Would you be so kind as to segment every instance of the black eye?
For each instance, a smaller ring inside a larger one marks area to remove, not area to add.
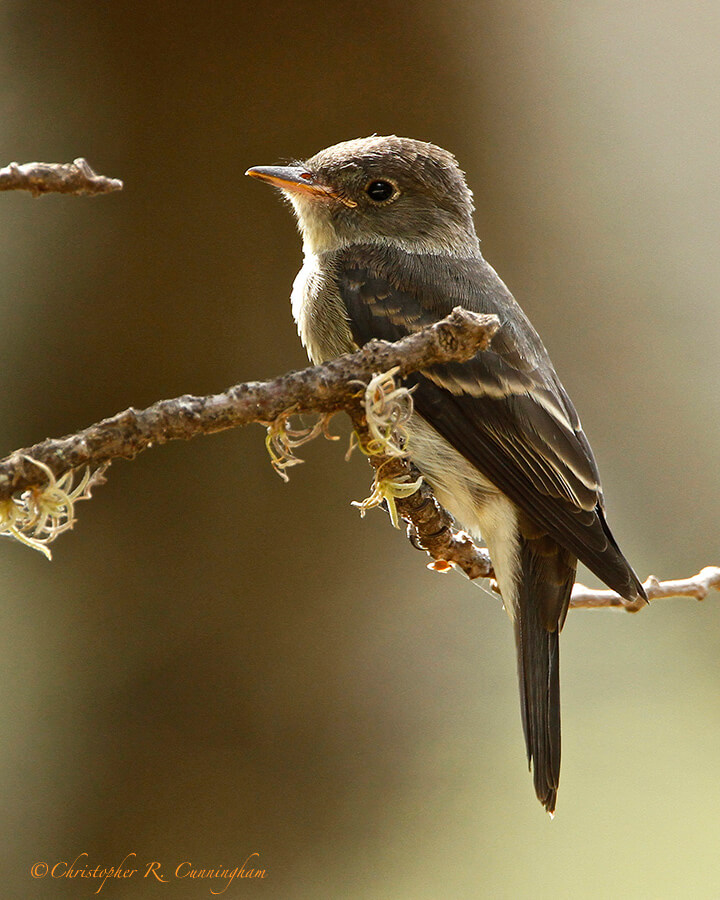
[[[396,192],[395,186],[390,182],[382,180],[376,180],[369,183],[366,188],[366,192],[371,199],[376,202],[383,202],[389,200]]]

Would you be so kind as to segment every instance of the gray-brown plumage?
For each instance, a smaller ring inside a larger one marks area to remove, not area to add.
[[[543,344],[507,288],[481,254],[472,219],[472,196],[452,154],[431,144],[392,136],[367,138],[339,144],[291,167],[256,167],[247,173],[277,185],[293,205],[303,237],[305,261],[292,290],[292,308],[304,344],[316,364],[362,345],[372,338],[395,340],[447,315],[455,305],[498,315],[502,324],[489,349],[465,363],[434,367],[413,376],[415,412],[410,430],[410,454],[443,504],[466,530],[487,542],[504,602],[515,626],[523,731],[538,798],[551,814],[555,808],[560,766],[560,714],[558,636],[566,615],[578,557],[610,587],[629,600],[644,595],[641,584],[620,551],[606,523],[598,470],[574,408],[556,375]]]

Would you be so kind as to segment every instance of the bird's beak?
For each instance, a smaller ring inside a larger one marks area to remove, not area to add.
[[[328,189],[316,183],[312,174],[301,166],[275,167],[257,166],[247,170],[245,174],[249,176],[263,180],[285,191],[292,192],[298,192],[315,195],[319,194],[328,196]]]
[[[281,189],[287,193],[297,193],[312,197],[321,197],[338,201],[350,208],[358,206],[356,202],[346,197],[340,192],[328,186],[319,183],[313,174],[301,166],[275,167],[258,166],[248,169],[245,174],[265,181]]]

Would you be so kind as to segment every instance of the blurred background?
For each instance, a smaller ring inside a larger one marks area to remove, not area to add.
[[[551,823],[535,799],[524,759],[511,629],[499,603],[458,577],[436,576],[379,511],[361,521],[349,502],[366,496],[371,474],[362,458],[343,462],[347,428],[337,417],[342,444],[313,443],[286,485],[272,472],[259,426],[163,447],[110,469],[108,484],[78,509],[76,530],[54,544],[54,562],[7,540],[0,545],[2,895],[10,898],[91,897],[98,882],[30,878],[36,861],[117,865],[128,853],[141,874],[102,890],[113,898],[207,897],[211,885],[172,877],[183,860],[199,868],[240,866],[252,852],[266,879],[234,883],[224,895],[280,898],[709,897],[719,896],[720,599],[660,601],[636,617],[609,611],[572,613],[562,634],[563,769],[557,816]],[[717,531],[720,436],[720,178],[720,10],[715,4],[660,2],[339,2],[64,4],[6,0],[0,7],[0,163],[87,158],[100,172],[126,181],[123,193],[91,199],[6,193],[0,199],[0,453],[75,430],[121,409],[188,392],[205,393],[305,365],[287,299],[302,253],[290,212],[269,189],[242,177],[246,167],[310,155],[328,144],[377,132],[431,140],[455,152],[474,190],[482,249],[531,316],[579,410],[601,466],[612,528],[641,577],[676,578],[720,562]],[[160,861],[167,885],[140,878],[150,861]]]

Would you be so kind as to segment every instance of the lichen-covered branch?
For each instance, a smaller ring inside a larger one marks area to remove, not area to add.
[[[395,497],[394,502],[398,515],[406,521],[408,538],[416,549],[425,551],[433,560],[428,567],[443,574],[458,568],[470,579],[481,578],[494,579],[493,565],[487,549],[477,546],[469,535],[454,528],[452,516],[439,504],[428,484],[422,481],[421,487],[408,497]],[[649,601],[674,597],[685,597],[703,600],[712,589],[720,591],[720,567],[708,566],[690,578],[661,582],[654,576],[649,576],[643,585]],[[649,605],[643,600],[628,602],[613,591],[602,589],[591,589],[577,582],[572,591],[570,609],[620,608],[628,612],[637,612]],[[380,453],[368,454],[369,460],[376,473],[376,478],[400,483],[414,481],[420,473],[407,458]],[[366,445],[371,439],[365,414],[352,413],[353,424],[361,442]]]
[[[435,571],[446,572],[456,567],[470,579],[495,577],[488,550],[477,547],[468,535],[455,529],[453,517],[439,504],[427,482],[422,481],[418,489],[408,497],[396,497],[394,502],[399,516],[407,523],[408,538],[417,549],[426,551],[433,561],[430,565]],[[368,458],[378,477],[395,482],[415,482],[420,474],[407,457],[392,456],[382,453],[368,454]],[[364,412],[350,412],[351,418],[360,442],[366,446],[371,438]]]
[[[131,408],[67,437],[47,440],[15,452],[0,462],[0,501],[7,500],[17,493],[45,485],[47,475],[36,463],[45,465],[56,479],[80,467],[98,468],[116,458],[131,459],[143,450],[173,440],[190,438],[252,423],[268,424],[292,413],[329,413],[358,407],[367,384],[374,374],[396,368],[399,376],[403,377],[425,366],[468,359],[489,343],[498,326],[498,318],[457,308],[447,318],[394,344],[374,340],[355,353],[343,356],[324,365],[293,372],[270,381],[239,384],[222,393],[209,396],[184,396],[159,402],[143,410]]]
[[[441,573],[458,569],[471,579],[494,577],[491,559],[468,535],[455,529],[451,515],[441,506],[411,461],[403,428],[412,411],[411,393],[394,380],[431,365],[466,360],[488,345],[498,326],[497,319],[456,308],[449,317],[396,343],[373,341],[360,350],[319,366],[293,372],[270,381],[239,384],[222,393],[205,397],[188,395],[159,402],[143,410],[129,409],[66,438],[48,439],[0,460],[0,531],[50,555],[47,543],[72,526],[74,503],[90,497],[92,487],[102,483],[105,469],[114,458],[131,458],[152,446],[257,422],[268,428],[268,446],[275,469],[286,478],[285,469],[299,461],[293,450],[326,430],[327,419],[340,410],[350,415],[360,445],[376,472],[372,496],[358,505],[362,512],[373,506],[385,505],[394,521],[405,520],[410,541],[433,559],[429,567]],[[652,576],[644,584],[649,600],[673,596],[704,598],[711,589],[720,589],[720,568],[708,567],[692,578],[661,583]],[[571,608],[619,608],[634,612],[646,605],[629,604],[612,591],[590,589],[576,583],[571,600]],[[289,427],[289,417],[301,413],[317,413],[321,418],[315,426],[298,432]]]
[[[21,164],[13,162],[0,170],[0,191],[19,190],[27,190],[36,197],[46,193],[58,193],[78,195],[97,195],[122,190],[123,184],[121,180],[96,174],[84,158],[77,158],[71,163],[59,164],[36,162]]]

